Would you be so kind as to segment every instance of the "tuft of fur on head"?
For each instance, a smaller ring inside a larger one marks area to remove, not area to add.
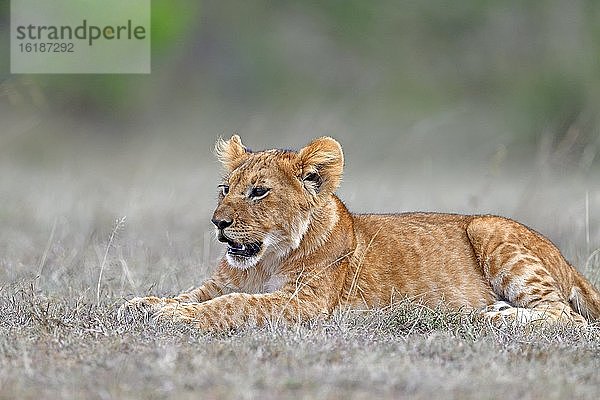
[[[334,139],[330,137],[322,137],[312,141],[298,152],[298,157],[301,168],[301,177],[306,187],[316,194],[322,193],[331,194],[338,188],[342,177],[344,164],[344,159],[341,145]]]
[[[235,134],[228,140],[224,140],[223,138],[219,138],[216,143],[214,151],[218,160],[221,162],[226,171],[231,172],[241,164],[249,151],[243,144],[239,135]]]

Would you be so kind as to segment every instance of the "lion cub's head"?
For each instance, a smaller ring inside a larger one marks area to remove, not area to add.
[[[226,257],[231,266],[243,269],[252,267],[267,257],[284,257],[291,251],[300,247],[304,236],[310,228],[317,210],[330,203],[332,194],[339,185],[343,169],[343,154],[340,144],[334,139],[327,137],[318,138],[297,152],[277,149],[253,152],[243,145],[239,136],[235,135],[226,141],[221,139],[216,143],[215,151],[226,172],[219,190],[219,202],[211,220],[215,225],[218,240],[228,244]]]

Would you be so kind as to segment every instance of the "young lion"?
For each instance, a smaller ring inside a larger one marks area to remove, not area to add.
[[[285,150],[250,151],[242,143],[239,136],[234,135],[228,141],[218,140],[215,152],[227,172],[220,187],[218,205],[212,218],[218,240],[227,244],[227,251],[211,278],[198,288],[173,298],[146,297],[129,300],[119,310],[119,316],[141,307],[157,318],[188,322],[203,330],[228,330],[248,323],[261,325],[270,320],[304,321],[329,314],[338,307],[384,307],[404,298],[414,299],[430,306],[443,305],[451,309],[480,309],[484,318],[497,322],[527,323],[537,321],[585,325],[587,320],[600,319],[600,293],[565,260],[557,248],[542,235],[510,219],[489,215],[477,216],[430,213],[413,213],[382,215],[352,215],[334,193],[340,182],[344,163],[342,149],[337,141],[328,137],[319,138],[297,152]]]

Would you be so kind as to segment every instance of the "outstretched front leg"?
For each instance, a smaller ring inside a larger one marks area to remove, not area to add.
[[[177,306],[189,303],[201,303],[222,295],[229,292],[224,280],[223,280],[218,273],[210,279],[205,282],[199,287],[189,292],[184,293],[172,298],[158,297],[154,296],[140,297],[135,297],[126,301],[119,309],[117,314],[118,320],[125,320],[132,317],[132,315],[142,315],[146,316],[153,315],[168,306]]]
[[[343,270],[336,269],[329,264],[325,267],[317,268],[311,272],[291,273],[287,281],[280,290],[270,293],[251,294],[247,293],[231,293],[218,294],[231,289],[229,284],[216,285],[221,282],[232,283],[231,276],[215,280],[216,275],[199,288],[174,298],[162,298],[152,297],[134,298],[123,305],[119,311],[120,318],[128,315],[128,311],[143,310],[147,316],[160,321],[173,321],[189,323],[204,331],[217,331],[229,330],[246,325],[263,325],[271,321],[303,321],[316,318],[325,314],[329,314],[336,304],[338,290],[326,291],[316,289],[317,284],[322,285],[325,279],[331,286],[335,286],[336,278]]]
[[[172,303],[164,306],[154,312],[153,317],[159,320],[168,320],[189,323],[204,331],[215,330],[221,331],[228,330],[247,325],[254,325],[261,326],[270,321],[301,321],[314,318],[329,311],[326,302],[313,296],[309,296],[301,291],[293,292],[282,290],[277,292],[261,294],[233,293],[216,298],[203,303]]]
[[[570,266],[551,242],[525,227],[513,221],[497,217],[478,217],[472,221],[467,228],[467,232],[485,277],[489,282],[501,301],[488,307],[483,314],[484,318],[501,323],[511,322],[520,324],[535,323],[572,323],[580,325],[587,325],[586,319],[572,309],[567,299],[568,288],[560,285],[558,279],[568,282],[571,275]]]

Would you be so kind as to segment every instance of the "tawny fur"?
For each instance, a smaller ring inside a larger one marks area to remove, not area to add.
[[[276,320],[301,321],[327,316],[338,307],[372,308],[384,307],[407,298],[432,306],[442,305],[450,309],[481,310],[484,317],[497,322],[529,323],[539,321],[584,324],[600,318],[600,293],[567,262],[556,247],[542,235],[510,219],[494,216],[475,216],[429,213],[412,213],[388,215],[352,215],[334,193],[339,184],[343,170],[343,152],[338,142],[328,137],[318,138],[298,152],[278,150],[255,152],[248,151],[236,134],[230,140],[217,142],[215,151],[225,170],[224,183],[229,192],[222,192],[212,219],[230,221],[231,225],[221,230],[228,238],[240,243],[263,243],[259,253],[248,259],[224,256],[210,279],[196,289],[173,298],[144,297],[131,299],[120,309],[120,314],[143,306],[159,319],[172,319],[191,323],[204,330],[227,330],[250,323],[260,325]],[[252,198],[251,191],[257,187],[271,189],[259,201]]]

